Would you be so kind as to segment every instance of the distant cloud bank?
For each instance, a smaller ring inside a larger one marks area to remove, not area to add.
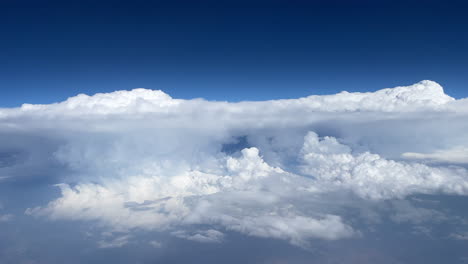
[[[312,96],[296,99],[233,103],[209,101],[202,99],[187,100],[175,99],[161,91],[138,89],[90,96],[80,95],[59,103],[47,105],[25,104],[19,108],[0,109],[0,183],[7,181],[41,181],[56,184],[62,195],[48,203],[25,209],[28,216],[54,220],[96,221],[104,229],[121,234],[118,238],[103,237],[96,244],[103,248],[123,246],[134,238],[134,230],[166,232],[176,237],[206,243],[221,243],[227,238],[225,232],[237,232],[251,236],[280,239],[307,249],[313,239],[335,240],[364,236],[367,227],[381,219],[374,205],[383,201],[392,202],[393,221],[420,223],[426,220],[443,221],[442,213],[413,205],[408,198],[413,195],[468,195],[468,99],[457,100],[445,94],[441,86],[433,81],[423,81],[413,85],[364,93],[342,92],[336,95]],[[0,221],[9,221],[13,216],[0,213]],[[161,243],[153,241],[154,247],[161,247]]]

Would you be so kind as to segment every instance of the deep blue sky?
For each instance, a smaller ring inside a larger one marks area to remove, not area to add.
[[[459,2],[403,1],[177,1],[41,1],[1,0],[0,5],[0,107],[16,106],[22,103],[48,103],[63,100],[78,93],[94,93],[141,87],[163,90],[176,98],[203,97],[209,99],[237,101],[291,98],[313,94],[326,94],[342,91],[370,91],[382,88],[410,84],[427,78],[443,84],[447,93],[457,98],[468,97],[468,8]]]

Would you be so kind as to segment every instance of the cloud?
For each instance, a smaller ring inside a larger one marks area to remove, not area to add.
[[[160,242],[155,240],[153,240],[149,242],[150,245],[155,248],[162,248],[163,246],[164,245]]]
[[[411,222],[416,224],[420,224],[426,222],[440,222],[448,219],[443,213],[436,210],[420,207],[415,206],[410,202],[406,200],[396,200],[392,202],[392,206],[394,210],[394,214],[391,216],[392,220],[399,223],[404,222]]]
[[[223,241],[224,235],[223,233],[216,230],[210,229],[208,230],[199,230],[190,234],[184,231],[173,231],[175,232],[171,233],[177,237],[182,238],[189,240],[205,243],[218,243]]]
[[[450,149],[438,150],[432,153],[422,153],[406,152],[402,154],[402,157],[410,159],[421,160],[425,160],[432,163],[443,163],[464,164],[468,164],[468,148],[464,147],[455,147]]]
[[[329,183],[340,189],[350,189],[360,196],[366,199],[378,199],[401,198],[413,193],[426,193],[431,194],[441,192],[464,195],[468,194],[468,171],[462,168],[435,168],[420,164],[411,164],[384,159],[378,155],[367,152],[353,154],[351,148],[340,143],[334,137],[325,137],[321,140],[316,133],[310,132],[306,136],[304,146],[302,150],[304,164],[301,169],[304,174],[316,177],[322,182]]]
[[[69,116],[123,114],[149,113],[176,114],[189,110],[196,110],[196,106],[200,106],[205,109],[224,111],[230,114],[238,114],[261,106],[265,112],[273,111],[280,112],[287,110],[292,110],[328,112],[374,111],[385,112],[417,111],[422,109],[433,110],[443,110],[455,100],[444,93],[443,88],[437,83],[430,81],[423,81],[413,85],[380,90],[376,92],[360,93],[354,93],[342,92],[335,95],[313,96],[297,99],[281,100],[261,102],[244,102],[231,104],[223,102],[209,102],[197,99],[193,100],[184,100],[174,99],[163,92],[144,89],[135,89],[131,91],[117,91],[112,93],[90,96],[82,94],[71,98],[63,102],[49,105],[40,105],[24,104],[18,109],[3,109],[0,113],[0,117],[5,117],[27,115],[52,116]],[[261,113],[257,111],[254,116]]]
[[[451,234],[450,237],[457,240],[468,240],[468,233],[458,233],[460,234],[455,233],[453,234]]]
[[[0,223],[3,222],[8,222],[14,218],[14,215],[12,214],[1,214],[0,212]],[[0,201],[0,210],[3,210],[4,208],[3,204]]]
[[[14,216],[11,214],[5,214],[1,215],[0,213],[0,222],[7,222],[11,220],[11,218],[12,220]]]
[[[189,100],[174,99],[160,91],[138,89],[91,96],[79,95],[59,103],[47,105],[24,105],[20,108],[0,109],[0,175],[3,182],[40,180],[57,185],[60,195],[46,204],[39,203],[25,210],[26,214],[56,221],[67,220],[97,223],[99,227],[126,234],[115,239],[105,239],[98,243],[105,247],[112,245],[123,246],[135,232],[165,232],[177,237],[203,242],[222,242],[230,231],[252,236],[279,239],[304,248],[309,248],[312,240],[336,240],[362,236],[362,221],[379,212],[373,212],[375,204],[404,199],[413,195],[468,195],[468,174],[466,168],[452,165],[463,161],[463,150],[468,149],[467,121],[468,101],[454,99],[444,93],[441,86],[431,81],[423,81],[414,85],[381,90],[371,93],[348,93],[283,100],[230,103],[199,99]],[[421,223],[423,218],[434,216],[435,212],[428,209],[413,210],[406,203],[392,206],[394,222]],[[425,159],[443,161],[451,164],[432,164]],[[414,153],[440,153],[422,157]],[[365,217],[355,211],[367,211]],[[441,150],[451,150],[449,155]]]
[[[119,248],[124,246],[128,243],[131,236],[129,235],[125,235],[107,240],[102,240],[98,242],[99,249],[100,248]]]
[[[302,195],[311,195],[307,190],[301,190],[302,186],[296,184],[308,181],[296,175],[291,175],[278,168],[271,167],[263,161],[257,148],[243,149],[239,158],[228,157],[224,159],[224,174],[218,175],[204,173],[200,171],[187,171],[164,180],[161,176],[137,176],[110,182],[105,185],[89,184],[81,184],[74,187],[67,185],[60,185],[62,197],[53,201],[46,207],[39,207],[26,210],[26,214],[47,216],[52,219],[89,220],[98,220],[104,225],[109,226],[118,231],[127,231],[133,228],[162,231],[184,228],[191,225],[209,224],[219,225],[228,230],[234,230],[245,234],[262,237],[273,237],[287,240],[294,244],[305,245],[308,238],[336,239],[353,236],[354,232],[352,228],[344,223],[339,216],[317,212],[312,216],[303,216],[289,199]],[[213,238],[214,231],[186,235],[185,231],[174,231],[174,235],[192,240],[209,240],[220,239],[219,235]],[[311,179],[309,184],[314,184]]]

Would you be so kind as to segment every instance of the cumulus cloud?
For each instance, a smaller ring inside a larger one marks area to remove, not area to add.
[[[333,240],[362,236],[361,227],[348,212],[369,204],[368,212],[375,203],[401,199],[418,194],[468,195],[468,174],[466,168],[459,166],[464,160],[464,152],[468,147],[467,101],[454,99],[444,93],[441,86],[431,81],[423,81],[414,85],[381,90],[371,93],[348,93],[283,100],[232,103],[207,101],[202,99],[187,100],[175,99],[160,91],[138,89],[91,96],[79,95],[60,103],[45,105],[24,105],[20,108],[0,109],[0,134],[4,137],[0,158],[0,171],[3,181],[21,181],[46,178],[48,183],[56,183],[61,196],[47,203],[26,209],[26,214],[53,220],[74,220],[98,223],[101,227],[126,234],[119,238],[102,240],[100,247],[123,246],[135,230],[166,232],[180,238],[202,242],[223,242],[227,232],[237,232],[251,236],[281,239],[301,247],[309,247],[312,239]],[[394,220],[401,222],[437,215],[433,210],[414,210],[402,202],[395,210]],[[448,164],[432,164],[426,160],[444,161]]]
[[[450,194],[468,194],[468,171],[462,168],[435,168],[420,164],[410,164],[384,159],[378,155],[366,152],[353,155],[351,150],[348,146],[341,144],[333,137],[325,137],[321,140],[314,132],[309,132],[306,137],[304,146],[302,150],[304,165],[301,170],[304,174],[316,177],[322,182],[330,182],[338,188],[351,189],[363,198],[370,199],[400,198],[413,193],[430,193],[444,192]]]
[[[417,111],[422,109],[435,110],[442,110],[447,108],[454,99],[444,93],[443,88],[437,83],[430,81],[423,81],[413,85],[380,90],[376,92],[360,93],[349,93],[345,91],[335,95],[313,96],[297,99],[281,100],[261,102],[243,102],[235,104],[220,102],[208,102],[201,100],[182,100],[174,99],[163,92],[144,89],[135,89],[131,91],[121,91],[105,94],[98,94],[91,96],[81,94],[63,102],[49,105],[41,105],[23,104],[18,110],[4,109],[0,114],[5,117],[21,115],[60,116],[98,115],[138,113],[160,113],[164,114],[177,113],[188,110],[195,110],[195,106],[200,106],[233,114],[240,113],[259,107],[265,107],[264,111],[284,112],[284,110],[292,110],[330,112],[371,111],[388,112]],[[256,112],[255,115],[261,115],[261,112]]]
[[[292,175],[278,168],[271,167],[262,160],[256,147],[241,150],[241,156],[237,158],[229,157],[224,159],[223,174],[218,175],[205,173],[200,171],[187,171],[164,180],[165,175],[139,176],[124,178],[118,181],[112,180],[102,184],[80,184],[73,187],[66,185],[60,185],[62,197],[53,201],[46,207],[40,207],[26,210],[27,214],[48,216],[53,219],[88,220],[96,220],[119,231],[127,231],[133,228],[152,230],[169,230],[202,224],[219,225],[227,229],[261,237],[273,237],[287,240],[294,244],[305,245],[308,238],[335,239],[352,236],[354,232],[352,228],[344,223],[339,216],[315,212],[312,216],[305,215],[297,209],[290,199],[295,198],[297,203],[301,202],[299,195],[310,195],[308,191],[303,189],[301,183],[313,184],[312,180],[308,180],[297,175]],[[199,241],[220,240],[219,231],[213,231],[188,235],[185,231],[171,232],[176,236]]]

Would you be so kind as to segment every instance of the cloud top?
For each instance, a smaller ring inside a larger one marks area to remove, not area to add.
[[[417,84],[365,93],[340,93],[335,95],[313,96],[297,99],[234,103],[174,99],[160,91],[141,89],[89,96],[79,95],[60,103],[45,105],[24,105],[20,108],[0,109],[2,141],[0,152],[0,171],[4,181],[25,181],[31,178],[45,178],[60,189],[60,196],[47,203],[26,209],[26,214],[56,221],[65,220],[89,221],[111,231],[124,234],[117,237],[104,237],[97,245],[104,248],[124,246],[131,241],[135,230],[166,232],[175,237],[206,243],[221,243],[227,239],[226,233],[237,232],[252,236],[281,239],[306,249],[314,239],[333,240],[361,236],[364,230],[357,219],[349,217],[351,211],[385,201],[403,200],[414,194],[435,194],[468,195],[468,175],[463,150],[468,149],[467,101],[455,99],[445,94],[441,86],[433,81],[422,81]],[[444,163],[433,164],[433,159]]]
[[[265,108],[265,112],[282,112],[294,109],[300,109],[304,111],[333,112],[368,111],[396,112],[435,109],[444,109],[444,105],[454,101],[455,99],[445,94],[442,87],[436,82],[425,80],[410,86],[405,86],[383,89],[375,92],[359,93],[342,92],[334,95],[315,95],[303,98],[260,102],[244,102],[236,103],[210,102],[199,99],[191,100],[174,99],[162,91],[158,90],[151,90],[140,88],[129,91],[118,91],[106,94],[100,93],[90,96],[82,94],[70,98],[63,102],[47,105],[23,104],[19,109],[0,109],[0,117],[7,117],[13,115],[26,114],[59,116],[68,115],[101,115],[131,113],[156,113],[175,114],[188,111],[220,110],[232,115],[237,113],[257,107]]]

